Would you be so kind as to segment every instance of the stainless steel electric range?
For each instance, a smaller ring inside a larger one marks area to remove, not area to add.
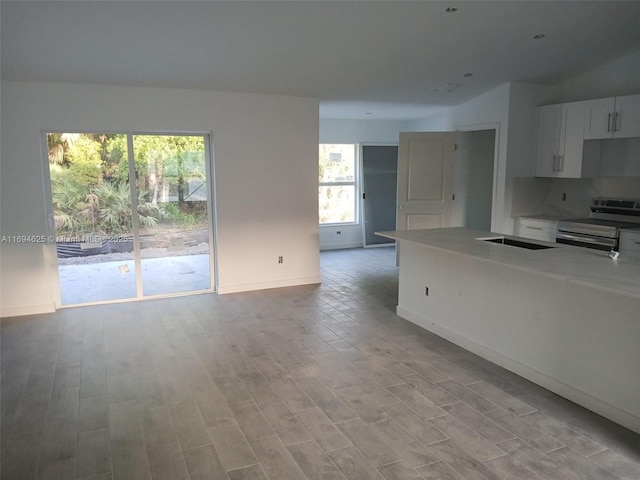
[[[591,203],[591,212],[589,218],[572,219],[562,220],[558,222],[556,237],[556,242],[607,251],[613,250],[618,251],[620,230],[627,228],[640,228],[640,200],[628,199],[594,198]]]

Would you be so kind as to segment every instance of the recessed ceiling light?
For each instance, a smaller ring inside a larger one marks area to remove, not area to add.
[[[537,39],[536,40],[545,38],[546,35],[544,34],[537,34],[533,36],[533,39]]]
[[[444,10],[448,13],[453,13],[458,11],[458,8],[453,7],[449,7]]]
[[[452,92],[462,85],[454,83],[453,83],[445,83],[445,84],[435,88],[434,89],[435,92],[444,92],[448,93]]]

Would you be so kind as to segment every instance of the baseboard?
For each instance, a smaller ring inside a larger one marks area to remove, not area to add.
[[[389,247],[393,247],[396,245],[395,242],[390,242],[392,243],[377,244],[365,245],[364,248],[378,248]]]
[[[24,306],[16,307],[9,307],[0,309],[0,318],[4,318],[13,317],[43,314],[52,313],[56,311],[55,306],[52,302],[51,304],[37,305]]]
[[[550,377],[515,360],[505,356],[489,348],[447,328],[413,311],[398,306],[396,309],[397,315],[473,353],[561,396],[635,432],[640,434],[640,418],[594,397],[589,394],[574,388],[554,378]]]
[[[320,251],[329,250],[347,249],[354,248],[362,248],[363,246],[362,242],[351,242],[349,243],[342,243],[328,244],[320,245]]]
[[[218,285],[216,290],[218,294],[223,294],[236,293],[268,289],[288,287],[315,284],[321,284],[321,276],[314,276],[312,277],[308,277],[273,281],[234,285]]]

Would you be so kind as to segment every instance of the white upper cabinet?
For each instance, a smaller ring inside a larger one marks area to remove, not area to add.
[[[640,95],[629,95],[631,96],[616,97],[616,113],[618,116],[616,122],[616,129],[614,132],[614,138],[627,138],[640,136]]]
[[[629,95],[620,97],[600,99],[582,102],[586,104],[584,135],[584,140],[597,139],[622,138],[636,137],[640,136],[640,95]]]
[[[536,176],[543,177],[578,178],[585,176],[593,176],[596,172],[591,170],[594,163],[590,161],[590,156],[585,160],[584,155],[584,126],[587,102],[573,102],[564,104],[544,106],[538,108],[538,136],[536,166]]]
[[[543,106],[538,108],[538,134],[537,147],[536,170],[536,176],[540,176],[544,177],[551,176],[555,176],[556,171],[557,159],[559,152],[562,109],[562,104],[555,105]]]

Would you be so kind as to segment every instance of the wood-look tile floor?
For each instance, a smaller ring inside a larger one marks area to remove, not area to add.
[[[394,313],[397,297],[397,273],[393,248],[325,252],[321,254],[323,284],[221,296],[205,295],[123,304],[60,310],[53,314],[2,320],[2,352],[2,480],[51,479],[331,480],[399,479],[640,480],[640,437],[398,318]]]

